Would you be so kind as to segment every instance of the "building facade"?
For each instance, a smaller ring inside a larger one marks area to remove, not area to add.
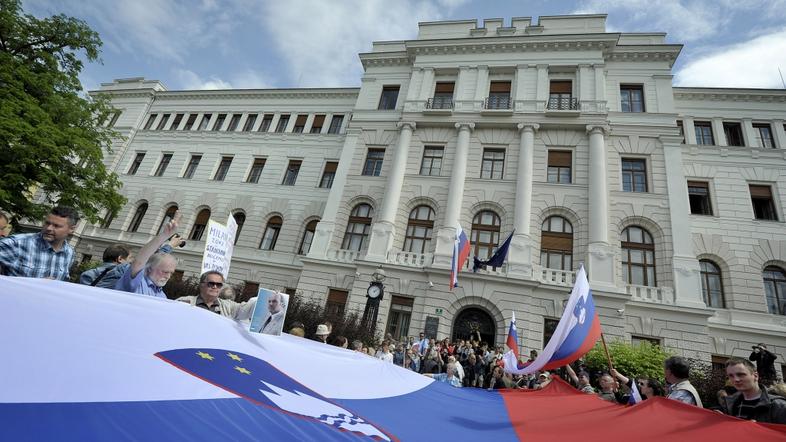
[[[415,40],[373,43],[372,52],[360,54],[364,70],[360,88],[196,91],[167,91],[159,82],[140,79],[115,80],[93,93],[108,94],[120,112],[112,124],[124,137],[105,160],[121,177],[128,204],[116,218],[80,229],[77,251],[97,257],[109,243],[145,244],[177,207],[184,214],[182,231],[189,244],[179,252],[181,270],[190,276],[199,272],[206,220],[224,221],[233,215],[241,226],[230,271],[230,282],[285,290],[325,304],[333,314],[365,309],[371,276],[381,267],[385,272],[385,295],[379,308],[378,330],[404,337],[426,329],[440,337],[465,337],[477,331],[488,341],[503,342],[512,312],[516,313],[522,350],[541,349],[560,316],[578,266],[586,266],[605,335],[611,339],[655,341],[677,353],[707,361],[749,354],[754,343],[764,342],[781,358],[786,352],[786,192],[781,175],[786,175],[786,90],[673,88],[671,72],[682,46],[665,43],[665,34],[606,33],[604,15],[514,18],[508,27],[500,20],[421,23]],[[511,234],[509,258],[503,267],[471,271],[467,262],[454,289],[448,283],[456,224],[468,233],[474,255],[486,259]]]

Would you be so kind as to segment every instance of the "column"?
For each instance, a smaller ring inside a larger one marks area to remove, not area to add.
[[[601,125],[588,125],[587,130],[589,137],[589,196],[588,200],[589,208],[589,253],[587,267],[590,282],[598,286],[606,286],[610,289],[616,285],[613,275],[614,261],[614,255],[608,239],[609,219],[608,213],[609,209],[608,196],[606,134],[609,130],[609,126]]]
[[[400,130],[398,142],[386,183],[386,192],[376,221],[373,225],[366,260],[380,262],[386,262],[388,253],[392,247],[395,236],[395,224],[406,168],[407,159],[412,136],[415,126],[414,122],[402,122],[398,124]]]
[[[419,100],[424,102],[433,96],[432,94],[433,90],[434,80],[434,68],[424,68],[423,72],[422,81],[420,87]]]
[[[774,136],[777,148],[782,149],[786,149],[786,126],[784,126],[784,120],[773,120],[772,124],[773,128]]]
[[[456,152],[450,180],[448,199],[445,211],[444,225],[437,232],[437,242],[434,260],[434,266],[446,268],[450,266],[453,250],[453,245],[455,238],[455,226],[459,222],[461,213],[469,148],[470,134],[475,127],[475,123],[461,122],[455,124],[458,134]],[[469,233],[469,226],[461,226],[467,233]]]
[[[715,144],[718,146],[728,146],[728,142],[726,138],[725,132],[723,128],[723,122],[722,118],[713,118],[711,123]]]
[[[488,66],[482,65],[477,66],[477,75],[475,93],[475,101],[483,101],[486,97],[488,90],[489,92]]]
[[[537,105],[544,107],[549,96],[549,90],[550,86],[548,76],[548,65],[543,64],[539,64],[537,67],[536,96]]]
[[[696,145],[696,135],[695,130],[694,121],[693,117],[687,117],[687,116],[683,118],[683,129],[685,144],[690,145]]]
[[[603,112],[607,111],[607,108],[606,101],[607,103],[605,77],[604,65],[593,65],[594,70],[595,88],[595,99],[597,103],[597,109],[599,112]]]
[[[338,210],[342,205],[342,199],[348,173],[352,165],[352,161],[355,154],[358,137],[362,132],[358,129],[351,129],[347,131],[338,166],[331,189],[328,196],[323,214],[317,226],[310,250],[308,254],[309,258],[325,259],[332,242],[334,234],[336,218]]]
[[[689,213],[690,213],[686,178],[683,173],[680,140],[679,136],[659,136],[663,145],[668,196],[670,208],[669,212],[672,231],[672,249],[673,253],[672,264],[674,282],[675,304],[682,306],[700,308],[706,307],[702,297],[699,263],[694,254]]]
[[[508,259],[508,274],[515,277],[532,278],[532,243],[530,233],[532,196],[534,136],[539,127],[538,124],[528,123],[530,124],[521,123],[517,125],[520,134],[519,155],[516,186],[516,199],[514,217],[514,226],[515,232],[511,242]]]
[[[752,119],[748,118],[743,118],[742,123],[746,146],[751,147],[762,147],[757,137],[757,133],[752,124]]]

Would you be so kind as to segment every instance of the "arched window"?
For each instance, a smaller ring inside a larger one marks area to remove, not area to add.
[[[370,231],[371,221],[373,214],[373,208],[368,204],[362,203],[355,206],[351,211],[342,245],[342,249],[358,251],[362,250]]]
[[[486,260],[495,252],[499,242],[500,228],[501,223],[500,218],[494,211],[484,210],[475,215],[472,225],[471,236],[471,242],[474,246],[474,253],[480,260]]]
[[[623,230],[621,239],[623,275],[625,282],[629,284],[648,286],[656,286],[654,247],[653,240],[651,234],[642,228],[637,226],[631,226]]]
[[[775,266],[769,266],[764,269],[763,276],[766,299],[769,313],[782,315],[786,315],[786,274],[783,269]]]
[[[237,225],[237,230],[235,236],[234,244],[236,245],[240,236],[240,234],[246,219],[246,215],[241,211],[238,211],[233,214],[233,216]]]
[[[134,215],[128,228],[128,232],[137,232],[144,217],[148,208],[148,203],[143,203],[138,206]]]
[[[709,260],[700,260],[701,280],[703,297],[704,301],[708,307],[717,308],[725,308],[725,303],[724,298],[722,281],[720,268],[713,262]]]
[[[283,223],[282,218],[278,216],[273,216],[275,217],[271,217],[267,224],[262,240],[260,244],[260,249],[265,250],[274,250],[281,228]]]
[[[202,209],[198,214],[189,236],[190,239],[198,241],[201,240],[204,233],[207,225],[210,218],[211,213],[209,209]]]
[[[310,250],[311,245],[315,232],[319,220],[312,220],[306,225],[302,240],[298,252],[299,255],[306,255]]]
[[[430,206],[422,205],[413,209],[409,216],[404,245],[404,251],[418,253],[425,253],[429,250],[432,237],[432,233],[434,222],[434,211]]]
[[[167,209],[161,222],[157,231],[157,233],[160,233],[164,226],[166,224],[172,220],[174,216],[178,209],[178,205],[173,205]]]
[[[541,242],[541,265],[550,269],[568,270],[572,270],[573,232],[572,225],[565,219],[559,216],[551,216],[544,221],[542,225]]]

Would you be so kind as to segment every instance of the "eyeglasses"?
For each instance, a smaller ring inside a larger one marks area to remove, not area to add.
[[[222,282],[218,282],[208,281],[204,283],[211,288],[221,288],[223,287],[223,283]]]

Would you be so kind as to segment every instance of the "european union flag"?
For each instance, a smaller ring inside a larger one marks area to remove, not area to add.
[[[473,272],[477,272],[480,267],[488,267],[497,268],[503,265],[508,253],[508,251],[512,237],[516,230],[514,230],[492,256],[486,261],[481,260],[476,257],[473,258]]]

